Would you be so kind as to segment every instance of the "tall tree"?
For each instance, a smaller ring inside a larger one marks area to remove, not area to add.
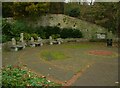
[[[13,2],[3,2],[2,5],[2,17],[12,17],[13,15],[12,11],[11,11],[13,4]]]
[[[19,17],[17,18],[21,17],[36,16],[40,16],[49,12],[49,2],[14,2],[10,3],[4,2],[3,5],[3,17],[10,17],[8,16]]]
[[[50,13],[57,14],[63,14],[64,12],[64,2],[50,2]]]

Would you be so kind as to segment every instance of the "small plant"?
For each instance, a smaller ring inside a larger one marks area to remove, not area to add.
[[[24,39],[28,41],[29,39],[30,41],[30,37],[31,37],[29,33],[24,33]]]
[[[56,39],[60,37],[60,35],[58,34],[53,34],[52,37],[54,39]]]
[[[36,41],[38,36],[36,33],[32,33],[34,34],[31,34],[31,38],[32,36]]]
[[[19,87],[20,86],[24,88],[27,86],[40,86],[44,87],[44,86],[48,87],[51,86],[53,87],[58,86],[62,86],[59,84],[55,84],[57,83],[51,82],[52,81],[45,79],[47,78],[41,77],[39,77],[35,74],[27,70],[20,69],[22,68],[19,66],[14,66],[10,65],[6,67],[3,67],[2,72],[2,83],[3,87],[13,88],[14,87]]]

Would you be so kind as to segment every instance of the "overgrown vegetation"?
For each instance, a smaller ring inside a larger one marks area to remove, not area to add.
[[[5,3],[1,3],[3,4],[2,8],[3,6],[2,10],[3,8],[2,12],[3,11],[2,15],[3,14],[2,16],[5,17],[10,17],[19,18],[26,17],[39,16],[43,15],[47,13],[48,13],[49,9],[49,2],[39,2],[41,3],[37,2],[9,2]]]
[[[66,12],[66,16],[67,15],[74,17],[79,17],[80,15],[80,9],[77,7],[73,8],[75,7],[73,7],[69,8]]]
[[[82,20],[83,20],[99,25],[108,29],[114,33],[117,33],[118,28],[116,27],[118,27],[118,23],[120,20],[117,20],[120,18],[119,13],[120,9],[119,9],[120,7],[119,2],[95,2],[94,5],[81,5],[77,3],[73,2],[75,3],[69,3],[65,4],[64,9],[65,7],[64,11],[65,9],[64,13],[65,12],[64,14],[72,16],[72,15],[69,14],[71,14],[71,10],[74,10],[75,8],[79,8],[75,10],[77,11],[75,12],[79,12],[80,11],[79,15],[77,16],[76,17],[81,19]],[[75,15],[74,13],[73,17],[75,17]]]
[[[58,88],[62,85],[60,84],[59,84],[52,82],[51,81],[46,79],[47,78],[41,77],[39,77],[35,74],[26,70],[21,69],[21,67],[17,66],[13,66],[9,65],[9,66],[3,68],[2,71],[2,86],[6,88],[7,86],[7,88],[10,87],[8,88],[19,87],[26,88],[28,86],[37,86],[41,87],[40,86],[45,88],[54,87],[52,88],[56,87],[55,88],[57,87]]]
[[[115,33],[117,31],[118,27],[118,23],[120,18],[119,13],[120,3],[118,2],[95,2],[94,5],[81,5],[76,2],[72,3],[55,2],[8,2],[4,2],[2,5],[2,16],[5,17],[21,18],[22,17],[31,17],[33,18],[47,14],[64,14],[75,17],[80,18],[82,20],[88,21],[96,24],[106,28],[114,32]]]
[[[24,33],[24,39],[28,41],[29,39],[30,41],[30,37],[33,37],[36,41],[37,39],[37,37],[40,36],[40,37],[46,39],[44,38],[49,38],[49,36],[51,36],[56,39],[57,38],[61,37],[62,38],[81,38],[83,37],[81,31],[77,29],[68,28],[64,28],[62,29],[56,26],[45,26],[47,27],[42,26],[34,27],[30,26],[30,28],[24,21],[20,21],[18,20],[13,23],[10,23],[5,20],[3,20],[2,28],[3,40],[2,42],[10,41],[12,37],[13,39],[13,37],[17,40],[19,40],[20,34],[20,33]]]

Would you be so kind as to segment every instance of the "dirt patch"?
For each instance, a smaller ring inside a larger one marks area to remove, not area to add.
[[[91,50],[93,51],[88,51],[89,54],[96,55],[105,55],[103,56],[113,55],[114,53],[110,51],[100,50]]]

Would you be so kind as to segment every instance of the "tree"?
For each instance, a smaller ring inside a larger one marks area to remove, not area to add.
[[[69,16],[75,17],[79,17],[80,13],[80,12],[79,8],[74,8],[70,10],[68,14],[69,14]]]
[[[94,23],[101,26],[107,28],[110,32],[110,30],[114,33],[116,33],[117,29],[117,25],[118,21],[117,20],[119,19],[118,10],[120,7],[119,3],[120,5],[120,3],[116,2],[94,2],[94,5],[82,5],[75,3],[71,3],[65,4],[65,14],[70,16],[75,16],[75,14],[73,12],[76,12],[71,10],[73,10],[73,8],[79,8],[80,12],[81,13],[77,15],[80,15],[76,17],[81,19],[82,20],[83,20]],[[72,15],[68,15],[70,14],[68,13],[71,12]]]
[[[49,12],[53,14],[63,14],[64,12],[64,2],[50,2],[50,8]]]
[[[17,18],[25,17],[34,16],[40,16],[45,14],[49,12],[49,2],[14,2],[10,3],[4,2],[3,5],[3,16],[6,17],[7,17],[11,16]]]
[[[13,15],[12,11],[11,11],[13,4],[12,2],[3,2],[2,5],[2,17],[12,17]]]

